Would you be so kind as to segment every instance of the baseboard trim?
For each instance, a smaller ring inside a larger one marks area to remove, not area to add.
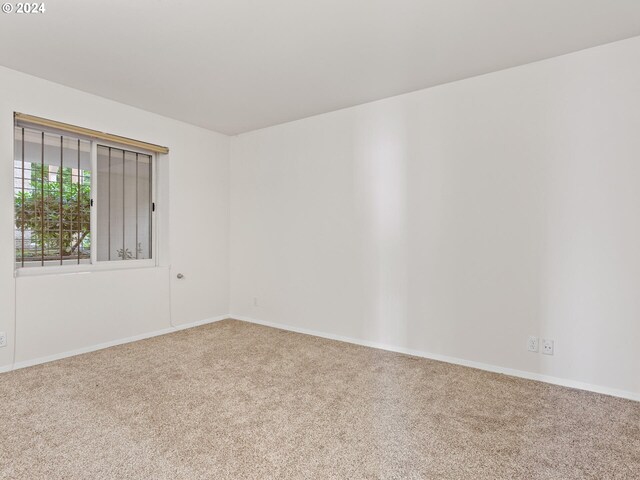
[[[115,346],[129,343],[175,332],[208,324],[231,318],[246,322],[319,337],[420,357],[521,378],[618,397],[640,402],[640,393],[631,392],[548,375],[514,369],[453,357],[364,340],[273,322],[265,321],[240,315],[222,315],[194,322],[178,325],[155,331],[115,340],[39,358],[18,362],[12,365],[0,366],[0,373],[6,372],[58,360]]]
[[[213,323],[231,318],[228,314],[218,316],[184,324],[173,325],[172,330],[174,331],[178,331],[192,328],[208,324]]]
[[[296,327],[284,324],[260,320],[244,316],[231,314],[229,318],[288,331],[299,333],[370,347],[444,362],[511,376],[587,391],[636,401],[640,401],[640,393],[631,392],[548,375],[514,369],[453,357],[416,350],[375,342],[337,335],[310,329]]]
[[[0,373],[11,371],[54,361],[111,347],[167,334],[216,322],[230,318],[229,314],[205,319],[194,322],[172,326],[167,328],[119,339],[56,354],[23,361],[8,366],[0,367]]]

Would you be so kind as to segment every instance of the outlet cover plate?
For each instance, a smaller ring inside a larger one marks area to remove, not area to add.
[[[543,339],[542,342],[542,353],[548,355],[553,355],[554,353],[554,341],[549,339]]]
[[[531,352],[538,352],[539,346],[539,341],[538,337],[534,336],[529,336],[527,342],[527,350]]]
[[[0,347],[5,347],[7,344],[7,340],[6,333],[4,332],[0,332]]]

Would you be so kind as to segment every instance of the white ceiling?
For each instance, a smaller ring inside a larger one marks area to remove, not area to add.
[[[640,34],[640,0],[200,0],[45,0],[47,12],[36,15],[0,14],[0,64],[24,72],[230,135],[554,56]]]

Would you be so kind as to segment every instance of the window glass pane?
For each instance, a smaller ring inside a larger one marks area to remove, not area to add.
[[[109,175],[110,149],[98,145],[97,152],[97,160],[96,185],[97,191],[94,196],[96,200],[97,216],[96,234],[97,238],[96,246],[97,250],[97,259],[100,261],[105,260],[109,260],[109,190]]]
[[[150,210],[151,202],[150,181],[151,157],[149,156],[121,149],[98,146],[98,196],[97,200],[98,232],[99,239],[97,257],[99,261],[116,261],[151,258],[151,219]]]
[[[91,184],[92,180],[91,165],[91,143],[88,141],[81,140],[80,144],[79,165],[71,169],[71,180],[76,186],[75,190],[78,197],[78,211],[74,225],[74,231],[78,231],[77,240],[78,245],[77,252],[80,260],[79,263],[91,263],[91,257]]]
[[[21,206],[21,217],[24,233],[25,244],[23,254],[24,266],[42,265],[42,245],[39,233],[42,229],[42,216],[40,188],[41,184],[41,170],[40,166],[42,154],[41,141],[42,137],[41,133],[24,129],[23,133],[24,147],[24,202]]]
[[[14,139],[14,203],[16,228],[14,237],[15,241],[15,255],[16,261],[21,266],[22,259],[24,232],[22,225],[22,208],[24,198],[23,187],[24,182],[22,164],[23,153],[22,144],[22,129],[15,126]]]
[[[136,216],[137,212],[137,203],[136,196],[137,192],[136,173],[136,154],[132,152],[126,151],[124,155],[124,177],[123,181],[124,195],[124,206],[123,210],[124,220],[124,254],[127,259],[134,259],[139,258],[138,247],[138,225]]]
[[[16,126],[14,134],[15,141],[14,176],[14,197],[16,233],[16,261],[19,267],[57,265],[72,263],[88,263],[90,258],[90,142],[79,139]]]
[[[111,153],[109,170],[110,174],[109,183],[109,213],[108,235],[110,260],[126,260],[127,256],[124,250],[124,190],[123,186],[124,156],[124,150],[112,148]]]
[[[90,263],[90,219],[91,215],[90,208],[91,189],[90,154],[90,142],[64,136],[63,146],[62,168],[58,172],[58,182],[62,181],[63,205],[63,245],[64,255],[63,264],[84,263]]]
[[[41,237],[44,253],[45,261],[52,261],[59,260],[60,254],[60,248],[59,244],[60,238],[60,202],[61,198],[58,180],[58,172],[61,161],[60,160],[61,154],[60,137],[45,133],[44,136],[44,165],[35,165],[36,172],[40,169],[42,178],[42,183],[36,183],[36,195],[44,195],[43,203],[44,213],[44,221],[42,232],[35,230],[36,238]],[[40,182],[40,174],[35,173],[39,180]],[[42,188],[38,188],[41,184]]]
[[[138,241],[138,254],[139,258],[152,258],[151,245],[151,176],[151,156],[145,155],[138,155],[137,194],[138,198],[137,205]]]

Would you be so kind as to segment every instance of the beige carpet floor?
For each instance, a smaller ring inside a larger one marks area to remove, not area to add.
[[[230,320],[0,375],[0,478],[5,479],[385,479],[640,479],[640,403],[506,376]]]

